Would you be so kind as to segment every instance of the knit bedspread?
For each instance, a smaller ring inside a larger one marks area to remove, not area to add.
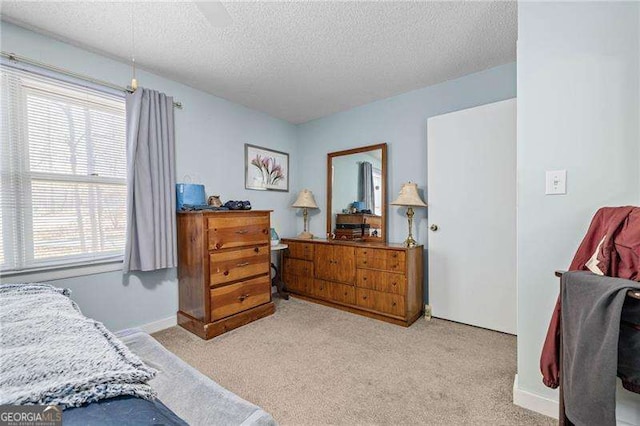
[[[70,291],[43,284],[2,284],[0,288],[0,405],[11,404],[54,404],[66,408],[117,396],[129,395],[150,399],[155,398],[155,393],[147,383],[157,372],[146,365],[100,323],[84,316],[76,304],[68,297]]]

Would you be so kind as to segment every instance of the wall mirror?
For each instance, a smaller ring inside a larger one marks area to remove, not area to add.
[[[387,206],[386,193],[387,143],[351,149],[328,154],[328,165],[327,174],[328,178],[327,195],[327,232],[328,238],[359,241],[371,241],[386,242],[386,218]]]

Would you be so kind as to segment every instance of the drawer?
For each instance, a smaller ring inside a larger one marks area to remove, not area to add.
[[[387,293],[380,292],[368,289],[356,288],[356,304],[361,307],[382,313],[404,318],[405,316],[405,300],[403,296]]]
[[[269,276],[256,278],[243,282],[216,288],[210,290],[211,314],[211,320],[214,321],[246,310],[271,301],[271,281]]]
[[[356,248],[356,266],[359,268],[375,269],[396,272],[404,273],[405,269],[405,251],[364,248]]]
[[[283,276],[283,282],[284,280],[286,290],[295,293],[305,295],[310,295],[313,284],[313,278],[298,276],[293,275],[285,273]]]
[[[289,274],[298,276],[309,277],[314,277],[314,265],[312,261],[288,258],[284,258],[284,271]]]
[[[210,261],[210,285],[216,285],[223,284],[261,274],[266,274],[270,272],[270,247],[265,245],[228,251],[218,252],[214,251],[209,253]]]
[[[406,286],[406,277],[402,274],[366,269],[357,269],[357,274],[356,285],[362,288],[366,288],[378,291],[404,295]]]
[[[306,260],[312,261],[314,253],[314,244],[310,243],[291,242],[287,242],[288,248],[287,256],[291,258],[301,259]]]
[[[250,216],[248,217],[224,217],[208,218],[208,250],[215,250],[229,248],[247,246],[251,246],[270,243],[269,217]]]
[[[328,290],[329,299],[336,302],[344,303],[348,304],[355,305],[355,287],[341,284],[328,282],[327,284]]]
[[[315,279],[312,284],[310,294],[315,297],[325,299],[329,299],[330,297],[329,282]]]
[[[355,305],[355,287],[347,285],[321,280],[314,280],[311,292],[311,296],[331,301],[348,304]]]

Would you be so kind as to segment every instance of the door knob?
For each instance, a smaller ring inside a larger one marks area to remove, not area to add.
[[[434,224],[433,223],[430,227],[430,230],[434,232],[438,230],[439,229],[438,225]]]

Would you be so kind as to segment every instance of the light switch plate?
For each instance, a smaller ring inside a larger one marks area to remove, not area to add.
[[[566,194],[566,182],[567,174],[566,170],[559,170],[555,171],[546,171],[546,186],[545,195],[559,195]]]

